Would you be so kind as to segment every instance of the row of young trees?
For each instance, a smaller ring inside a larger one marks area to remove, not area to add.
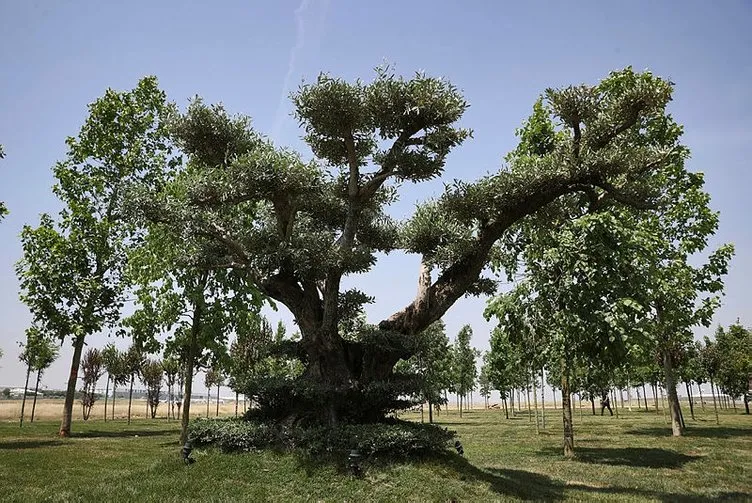
[[[716,404],[716,397],[721,407],[736,407],[736,400],[741,399],[749,414],[750,386],[749,377],[752,370],[750,359],[750,330],[737,323],[726,330],[719,326],[714,340],[696,341],[688,346],[677,361],[677,373],[684,386],[691,418],[695,419],[694,405],[700,401],[704,410],[706,400]],[[635,397],[638,408],[659,410],[659,397],[663,403],[665,378],[658,357],[625,361],[621,367],[606,370],[602,366],[592,365],[577,367],[570,382],[570,392],[591,403],[592,415],[596,414],[596,401],[609,397],[611,403],[624,403],[624,392],[627,392],[627,403],[630,411]],[[499,391],[505,410],[509,400],[513,411],[515,392],[525,398],[535,386],[549,385],[556,405],[556,393],[561,384],[561,370],[555,361],[544,361],[544,369],[535,369],[533,361],[526,360],[527,355],[498,332],[492,335],[492,349],[484,355],[484,365],[480,372],[487,375],[491,388]],[[651,401],[649,406],[647,387],[650,391]],[[522,407],[519,398],[517,406]],[[702,394],[703,386],[707,392]]]
[[[55,192],[64,207],[56,218],[46,215],[22,231],[23,256],[17,267],[23,295],[37,325],[74,346],[60,435],[68,436],[79,367],[87,337],[110,326],[132,338],[137,347],[154,351],[163,333],[167,335],[166,349],[179,358],[184,379],[183,432],[188,424],[192,376],[235,337],[251,332],[262,304],[270,298],[286,306],[295,317],[301,338],[278,343],[274,351],[300,362],[300,373],[253,380],[249,388],[268,418],[328,424],[375,421],[411,403],[401,398],[420,392],[420,380],[399,374],[398,361],[417,357],[423,335],[461,296],[493,293],[496,282],[481,275],[488,266],[512,274],[522,265],[528,281],[488,306],[510,338],[520,338],[562,364],[565,412],[568,408],[570,376],[586,354],[606,363],[617,361],[633,348],[659,348],[668,380],[673,379],[674,351],[692,324],[709,319],[732,248],[721,247],[702,268],[689,267],[688,256],[703,249],[718,220],[708,209],[701,176],[684,171],[687,149],[680,144],[681,129],[665,111],[674,85],[647,72],[616,71],[595,85],[548,90],[520,135],[520,144],[499,171],[477,181],[448,183],[443,194],[420,205],[406,222],[395,222],[386,212],[404,181],[420,182],[443,176],[446,156],[471,135],[458,124],[468,104],[452,83],[420,74],[406,80],[381,67],[371,83],[349,82],[323,75],[291,96],[315,160],[305,163],[297,153],[278,148],[250,127],[250,119],[196,99],[181,113],[150,76],[125,93],[110,90],[92,104],[79,136],[68,138],[68,156],[54,167]],[[342,278],[370,271],[381,253],[395,250],[419,257],[418,294],[412,302],[374,327],[355,324],[372,298],[358,289],[342,290]],[[136,313],[120,319],[126,291],[137,297]],[[464,397],[470,383],[470,371],[457,377],[456,390]],[[644,270],[649,282],[643,289],[630,271]],[[694,303],[697,290],[710,294],[698,309]]]
[[[120,351],[111,343],[102,349],[90,348],[84,354],[81,361],[81,375],[82,387],[80,394],[84,420],[88,420],[95,402],[101,398],[97,388],[100,378],[106,375],[104,414],[104,420],[115,420],[115,402],[118,386],[128,386],[127,420],[130,425],[134,384],[140,380],[146,391],[147,415],[155,419],[162,394],[163,384],[167,386],[168,419],[177,417],[183,404],[183,390],[193,387],[184,383],[184,375],[181,369],[186,365],[186,361],[173,353],[168,346],[162,359],[155,359],[134,343],[126,351]],[[268,353],[271,347],[286,340],[286,328],[279,322],[275,333],[264,316],[256,315],[248,330],[238,333],[229,347],[218,347],[212,352],[207,354],[203,364],[194,366],[194,375],[202,368],[205,372],[204,383],[207,389],[207,417],[212,389],[217,386],[217,416],[219,412],[219,388],[226,384],[235,391],[236,399],[235,413],[238,414],[239,395],[243,395],[244,404],[249,397],[245,394],[260,379],[288,377],[301,373],[299,361]],[[108,410],[108,402],[111,395],[112,401]]]

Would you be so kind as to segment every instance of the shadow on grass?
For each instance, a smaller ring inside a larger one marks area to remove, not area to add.
[[[487,483],[494,492],[524,500],[547,501],[560,501],[572,495],[565,495],[565,491],[579,491],[594,495],[622,495],[638,498],[652,499],[664,502],[683,502],[696,503],[710,501],[747,501],[752,497],[752,493],[730,492],[722,492],[712,496],[672,493],[617,486],[600,487],[577,482],[565,482],[551,478],[547,475],[523,470],[491,468],[481,469],[471,464],[464,458],[454,455],[447,455],[441,462],[453,468],[458,474],[461,480],[481,481]]]
[[[132,430],[110,431],[103,431],[93,430],[77,432],[73,432],[72,437],[75,438],[115,438],[138,437],[154,437],[171,435],[175,434],[176,431],[172,429],[164,429],[156,430],[149,429],[145,430]]]
[[[636,467],[677,469],[682,467],[687,463],[700,458],[700,456],[693,456],[669,450],[656,448],[580,448],[576,448],[576,459],[586,463]]]
[[[737,437],[752,436],[752,428],[744,428],[726,427],[716,426],[718,427],[694,426],[690,426],[684,431],[684,435],[688,437],[707,438],[730,438]],[[624,432],[631,435],[641,435],[655,437],[668,437],[672,436],[671,428],[668,426],[665,428],[654,427],[635,429]]]
[[[52,447],[57,446],[62,444],[62,442],[58,440],[18,440],[14,441],[0,441],[0,450],[7,450],[28,449]]]

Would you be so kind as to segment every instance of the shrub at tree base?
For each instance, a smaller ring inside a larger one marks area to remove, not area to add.
[[[300,451],[310,454],[345,454],[352,449],[358,449],[362,455],[394,459],[444,453],[457,433],[430,424],[420,424],[397,420],[371,424],[349,424],[336,427],[316,427],[306,428],[230,418],[232,419],[199,419],[192,421],[189,427],[189,440],[196,446],[214,445],[225,452],[246,452],[270,448]]]

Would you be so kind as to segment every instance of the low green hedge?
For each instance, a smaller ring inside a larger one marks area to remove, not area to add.
[[[311,454],[345,454],[352,449],[358,449],[363,456],[410,457],[444,452],[448,448],[456,433],[434,425],[416,423],[394,420],[388,422],[371,424],[349,424],[334,428],[322,427],[290,427],[271,423],[234,419],[196,419],[189,425],[189,440],[196,446],[213,445],[226,452],[245,452],[270,448],[305,451]]]

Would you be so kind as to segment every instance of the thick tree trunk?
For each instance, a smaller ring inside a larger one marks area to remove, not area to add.
[[[713,397],[713,404],[715,412],[716,424],[719,424],[719,418],[717,405],[715,392],[714,389],[714,385],[712,377],[711,377],[710,381],[712,397]]]
[[[35,386],[35,392],[32,407],[30,422],[34,422],[35,413],[35,409],[37,398],[38,391],[41,375],[41,369],[37,370],[37,374]]]
[[[745,393],[744,398],[745,412],[748,416],[750,414],[749,401],[749,395]],[[33,415],[32,413],[32,417],[33,419]]]
[[[21,414],[19,427],[22,427],[23,425],[25,406],[26,398],[28,390],[28,384],[30,376],[31,370],[31,364],[27,364],[27,369],[26,378],[22,400]]]
[[[129,399],[127,417],[127,424],[130,424],[131,420],[132,397],[132,396],[135,377],[132,374],[131,376],[129,391]]]
[[[693,399],[692,393],[691,390],[691,386],[689,382],[685,382],[685,385],[689,402],[690,414],[693,421],[695,420],[694,412]]]
[[[591,393],[590,398],[591,405],[592,411],[592,415],[596,416],[596,411],[594,403],[594,397]]]
[[[69,377],[67,385],[63,412],[63,416],[59,432],[59,437],[70,437],[71,432],[72,414],[75,397],[76,386],[78,377],[78,372],[84,344],[84,336],[79,336],[74,339],[74,351],[72,359]]]
[[[574,441],[572,415],[571,404],[571,394],[569,385],[568,370],[564,364],[563,366],[561,391],[562,397],[564,439],[564,456],[570,458],[574,456]]]
[[[104,407],[104,422],[108,421],[107,420],[107,413],[108,397],[109,389],[110,377],[108,374],[106,382],[105,398]]]

